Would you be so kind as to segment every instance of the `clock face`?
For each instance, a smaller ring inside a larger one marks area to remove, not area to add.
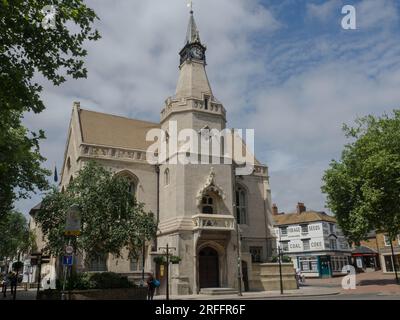
[[[203,58],[203,54],[202,50],[198,47],[195,47],[191,49],[191,52],[194,58],[198,59],[202,59]]]

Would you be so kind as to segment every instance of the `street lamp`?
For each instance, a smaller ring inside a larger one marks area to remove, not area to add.
[[[73,204],[68,208],[66,216],[66,223],[64,231],[64,235],[68,238],[68,244],[65,250],[65,254],[72,256],[71,259],[67,259],[68,261],[64,267],[64,276],[63,287],[61,296],[61,300],[65,300],[65,285],[68,271],[69,267],[69,263],[71,263],[71,269],[73,262],[73,252],[74,250],[71,246],[71,238],[74,237],[79,236],[81,232],[81,212],[80,208],[78,204]],[[71,252],[67,251],[67,248],[72,251]]]
[[[279,228],[279,235],[278,252],[278,257],[279,267],[280,285],[280,293],[283,294],[283,286],[282,271],[281,258],[282,260],[281,247],[281,231]]]
[[[169,262],[170,250],[176,250],[176,248],[174,247],[169,247],[169,244],[167,243],[166,247],[160,247],[159,249],[165,250],[166,260],[166,266],[167,264],[166,273],[166,300],[169,300]]]
[[[237,269],[238,277],[238,295],[240,296],[244,295],[242,293],[242,279],[241,260],[241,250],[240,233],[240,229],[238,223],[236,219],[237,237],[237,265],[238,271]]]

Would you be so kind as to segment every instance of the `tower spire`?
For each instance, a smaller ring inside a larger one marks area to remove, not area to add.
[[[189,4],[188,2],[188,7],[190,7],[190,17],[187,32],[185,42],[185,44],[196,43],[196,42],[200,43],[200,38],[196,23],[195,22],[193,12],[193,4],[192,0],[190,0]]]

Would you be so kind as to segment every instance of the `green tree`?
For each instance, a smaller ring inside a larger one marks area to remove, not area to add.
[[[323,183],[322,190],[327,196],[327,205],[335,214],[341,228],[350,241],[357,243],[365,238],[368,232],[372,230],[384,233],[394,240],[400,232],[400,110],[394,110],[392,116],[386,115],[380,117],[368,116],[356,120],[356,126],[352,127],[344,125],[344,130],[346,137],[353,140],[344,147],[340,161],[333,160],[323,176]]]
[[[20,254],[27,253],[32,250],[35,246],[35,240],[33,235],[29,228],[27,221],[23,214],[15,211],[7,212],[0,221],[0,259],[6,260],[18,257]]]
[[[43,191],[47,186],[45,182],[47,172],[39,167],[44,160],[39,154],[39,141],[44,138],[44,132],[29,133],[21,123],[22,116],[26,112],[40,113],[45,107],[40,97],[42,86],[36,82],[40,76],[55,85],[59,85],[65,81],[68,75],[74,78],[85,78],[87,73],[83,60],[87,53],[83,46],[86,40],[99,40],[99,33],[93,29],[93,24],[97,17],[94,11],[86,6],[82,0],[0,0],[0,151],[0,217],[10,210],[13,202],[20,197],[25,197],[37,188]],[[55,28],[43,27],[42,22],[47,15],[43,8],[49,4],[53,5],[56,10]]]
[[[91,257],[110,253],[116,256],[120,256],[122,248],[128,248],[131,257],[138,257],[145,241],[153,239],[156,233],[157,228],[152,214],[145,211],[143,204],[136,201],[129,189],[129,179],[114,174],[94,162],[88,162],[72,182],[68,186],[64,192],[54,189],[43,199],[41,207],[35,218],[47,239],[46,251],[54,255],[62,254],[65,243],[64,231],[67,211],[74,204],[79,206],[81,213],[81,235],[75,238],[72,243],[79,253],[84,253]]]

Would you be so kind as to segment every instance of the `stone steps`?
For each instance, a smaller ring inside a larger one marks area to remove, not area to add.
[[[222,295],[237,294],[238,292],[236,289],[232,288],[203,288],[200,290],[200,294],[209,295]]]

